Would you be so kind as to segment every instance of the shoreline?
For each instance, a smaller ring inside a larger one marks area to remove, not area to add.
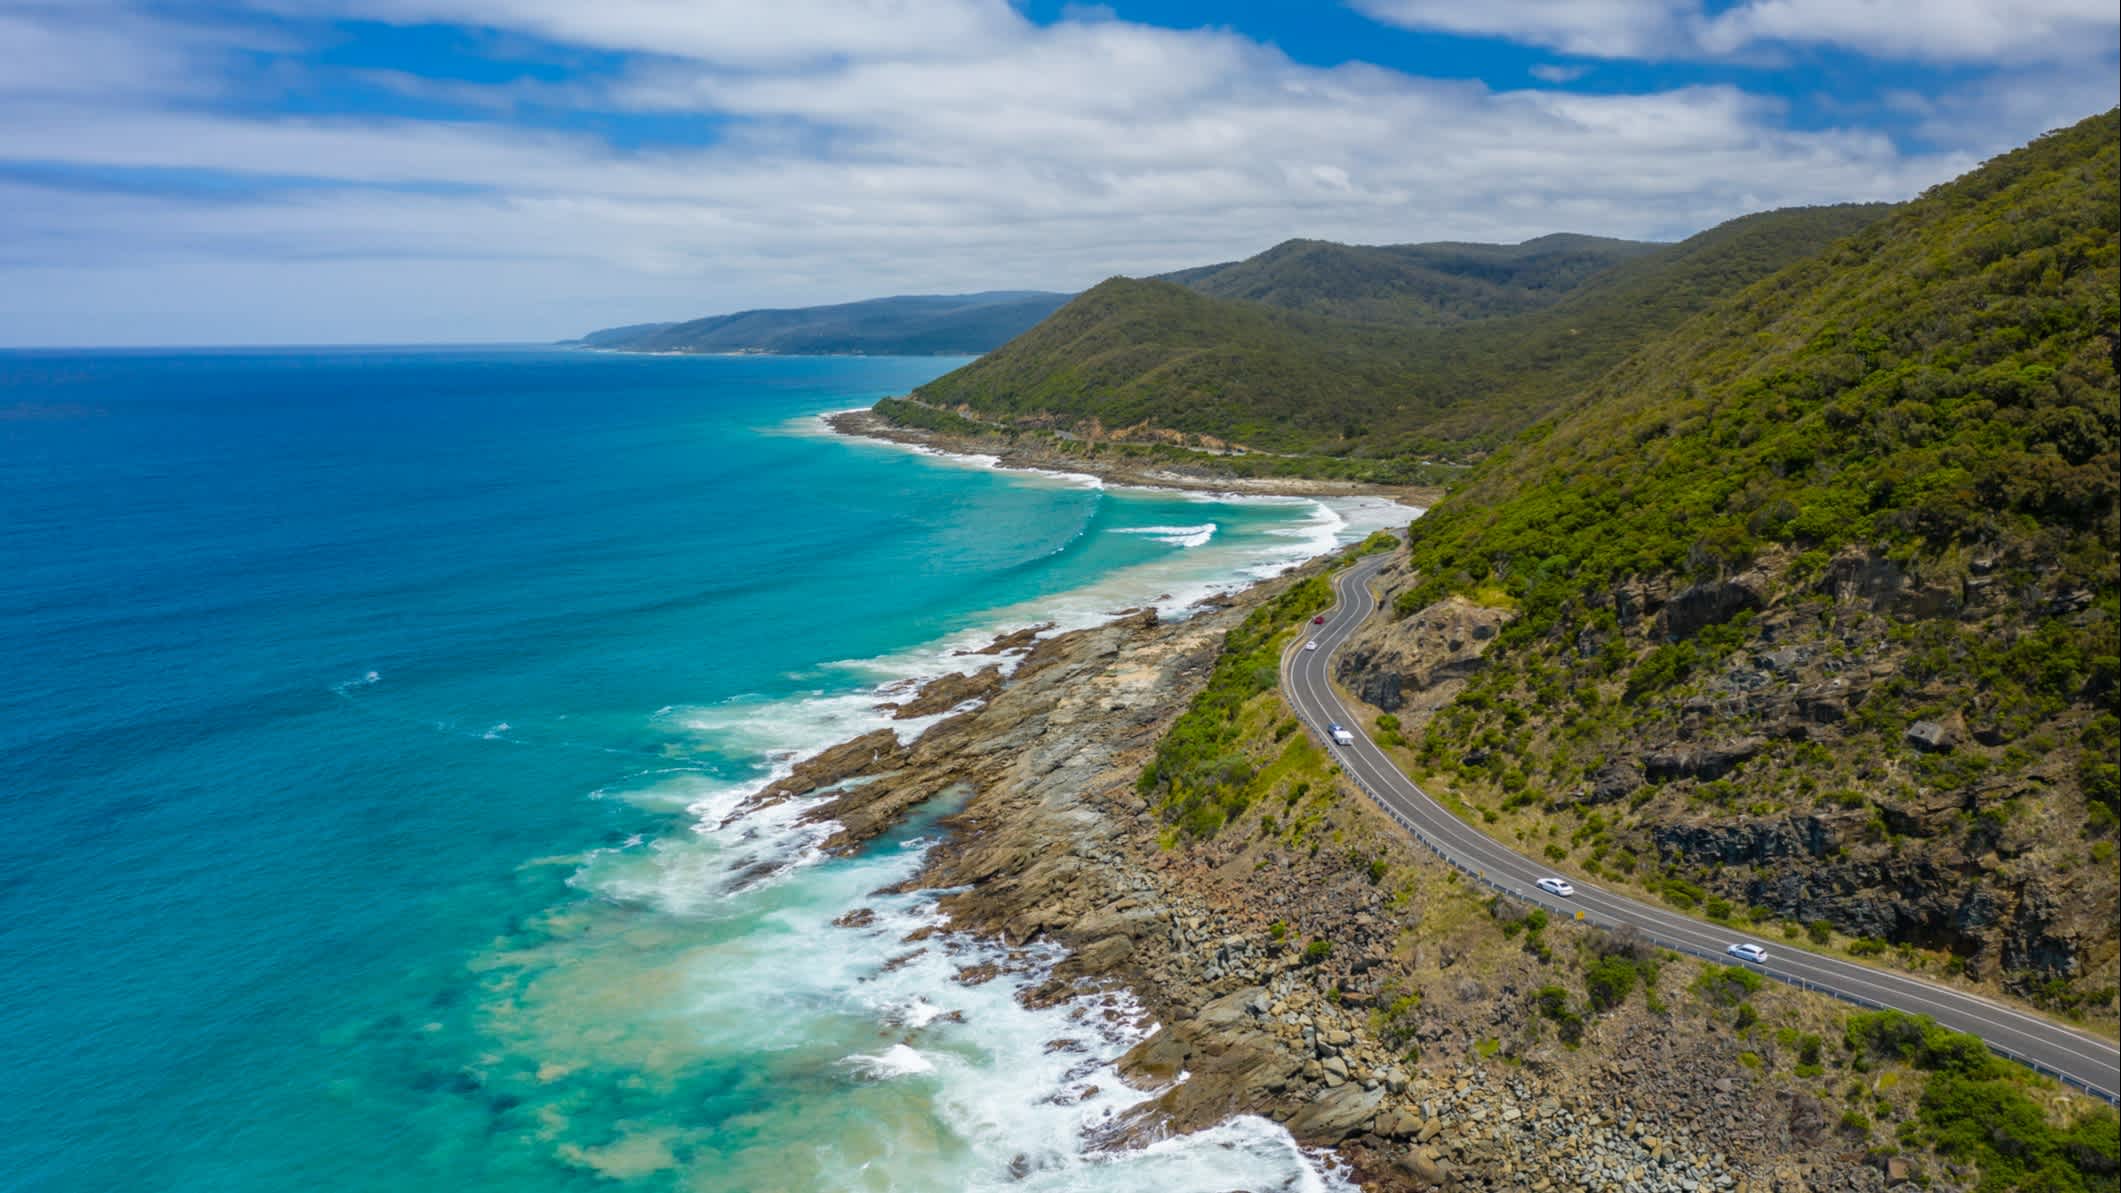
[[[1700,1107],[1737,1110],[1736,1081],[1751,1078],[1729,1039],[1632,1008],[1608,1016],[1606,1046],[1573,1054],[1546,1041],[1524,999],[1545,968],[1505,934],[1486,902],[1454,880],[1341,781],[1302,804],[1271,798],[1271,815],[1313,822],[1309,848],[1273,826],[1249,824],[1200,840],[1171,837],[1165,816],[1135,780],[1212,670],[1228,632],[1287,587],[1332,566],[1330,553],[1173,622],[1148,611],[1032,641],[1016,667],[908,742],[880,732],[825,750],[783,780],[773,798],[817,797],[804,819],[832,829],[825,852],[852,856],[945,792],[965,800],[936,824],[945,834],[903,889],[938,892],[948,931],[992,943],[1006,959],[959,967],[954,981],[980,985],[1059,944],[1067,953],[1018,998],[1033,1008],[1123,992],[1154,1024],[1114,1067],[1145,1098],[1092,1144],[1121,1151],[1248,1117],[1279,1123],[1311,1155],[1322,1149],[1369,1193],[1518,1188],[1516,1173],[1603,1180],[1672,1193],[1723,1177],[1797,1178],[1790,1142],[1745,1116],[1701,1117]],[[1827,1161],[1812,1172],[1839,1187],[1860,1165]],[[1612,1071],[1611,1057],[1655,1054],[1661,1063]],[[1574,946],[1585,929],[1553,924],[1554,944]],[[860,903],[842,913],[850,927],[870,922]],[[902,946],[926,950],[929,938],[914,933]],[[1510,1062],[1489,1061],[1499,1040]]]
[[[1088,458],[990,439],[955,435],[892,424],[867,407],[826,413],[819,418],[830,433],[847,438],[889,444],[947,456],[993,462],[995,467],[1024,472],[1085,476],[1116,485],[1246,497],[1380,497],[1424,513],[1445,495],[1441,489],[1292,477],[1265,478],[1220,476],[1189,470]]]

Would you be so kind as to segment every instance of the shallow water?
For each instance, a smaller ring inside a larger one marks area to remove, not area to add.
[[[918,821],[852,859],[822,859],[794,804],[721,826],[740,797],[808,751],[885,723],[877,701],[966,661],[953,653],[1023,623],[1086,624],[1147,601],[1174,608],[1405,517],[1375,504],[1214,500],[1020,475],[820,435],[816,415],[901,391],[955,364],[931,359],[647,358],[536,350],[0,354],[0,809],[0,1025],[14,1058],[0,1070],[0,1166],[10,1188],[856,1190],[1329,1188],[1334,1181],[1271,1124],[1247,1120],[1136,1152],[1098,1152],[1097,1128],[1138,1100],[1105,1066],[1148,1026],[1123,999],[1027,1012],[1011,996],[1034,972],[967,989],[948,979],[983,947],[944,933],[908,962],[900,938],[936,915],[926,895],[869,896],[915,872],[933,828]],[[856,904],[879,912],[866,930],[830,926]]]

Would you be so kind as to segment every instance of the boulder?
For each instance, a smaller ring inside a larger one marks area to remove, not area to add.
[[[1904,735],[1907,742],[1919,750],[1930,753],[1949,752],[1956,743],[1956,735],[1947,723],[1933,720],[1921,720],[1910,725]]]
[[[1441,1187],[1450,1181],[1450,1171],[1447,1165],[1426,1148],[1412,1149],[1398,1161],[1398,1167],[1421,1187]]]
[[[1627,797],[1642,785],[1645,777],[1636,766],[1624,760],[1607,764],[1592,775],[1585,802],[1596,805],[1610,803]]]
[[[1759,753],[1767,745],[1763,738],[1748,736],[1723,745],[1680,748],[1653,752],[1643,756],[1642,769],[1650,780],[1661,782],[1685,778],[1709,780],[1719,778]]]
[[[1315,1143],[1332,1143],[1361,1131],[1375,1116],[1386,1095],[1384,1089],[1365,1090],[1357,1084],[1344,1084],[1322,1094],[1291,1117],[1285,1126],[1300,1140]]]

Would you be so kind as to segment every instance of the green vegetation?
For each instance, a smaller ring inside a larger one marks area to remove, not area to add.
[[[1911,850],[1953,866],[2014,835],[2079,896],[2112,902],[2115,876],[2066,833],[2024,838],[2033,813],[2108,839],[2121,819],[2121,719],[2111,713],[2121,665],[2121,391],[2113,346],[2121,340],[2121,120],[2109,112],[2000,158],[1697,316],[1588,387],[1574,404],[1490,457],[1408,533],[1414,581],[1395,594],[1394,611],[1408,616],[1452,595],[1513,612],[1476,673],[1420,733],[1418,763],[1456,796],[1537,848],[1625,875],[1687,912],[1751,920],[1771,887],[1760,870],[1679,843],[1676,821],[1763,821],[1869,810],[1796,864],[1824,867]],[[1986,956],[1987,973],[2047,1007],[2113,1013],[2112,970],[2002,972]],[[1757,744],[1711,773],[1648,766],[1652,752],[1748,738]],[[1799,686],[1819,682],[1850,693],[1818,721],[1782,713]],[[1903,940],[1866,940],[1854,921],[1805,925],[1815,943],[1846,933],[1851,953],[1887,955]],[[1906,735],[1920,721],[1955,724],[1950,748],[1922,749]],[[1940,923],[1906,931],[1971,952],[1987,946]],[[1590,795],[1602,768],[1634,767],[1623,797]],[[1966,791],[1958,809],[1922,812],[1922,801]],[[1780,652],[1808,660],[1777,676],[1764,660]]]
[[[1759,974],[1740,966],[1711,966],[1698,976],[1692,986],[1694,991],[1711,1004],[1727,1008],[1738,1007],[1761,989],[1764,980]]]
[[[589,333],[581,342],[591,347],[643,352],[753,352],[787,354],[974,354],[991,350],[1033,326],[1069,300],[1067,294],[1011,291],[949,296],[904,296],[809,308],[745,311],[679,323],[635,325]]]
[[[1919,1102],[1918,1118],[1906,1140],[1926,1144],[1942,1154],[1974,1163],[1982,1174],[1978,1188],[1987,1193],[2018,1189],[2079,1193],[2112,1188],[2121,1171],[2121,1121],[2110,1108],[2099,1107],[2059,1126],[2027,1090],[2042,1080],[1993,1056],[1977,1037],[1946,1030],[1927,1017],[1882,1011],[1850,1016],[1845,1045],[1860,1062],[1898,1061],[1930,1074]]]
[[[1661,250],[1654,244],[1563,234],[1542,237],[1516,245],[1445,243],[1375,246],[1353,246],[1313,240],[1291,240],[1243,261],[1195,268],[1161,276],[1204,295],[1357,321],[1413,326],[1440,326],[1529,312],[1554,305],[1575,288],[1616,264]]]
[[[914,398],[885,398],[872,409],[899,426],[977,440],[973,446],[1032,450],[1093,463],[1122,464],[1148,469],[1177,469],[1213,478],[1244,479],[1306,478],[1401,486],[1446,487],[1465,474],[1467,465],[1402,456],[1380,458],[1297,454],[1236,453],[1162,441],[1088,440],[1065,432],[967,416],[964,407],[945,408]]]
[[[1350,320],[1311,312],[1337,304],[1303,298],[1271,306],[1272,295],[1335,291],[1331,273],[1298,287],[1293,275],[1347,259],[1347,253],[1296,254],[1273,264],[1277,278],[1266,301],[1214,298],[1172,281],[1112,279],[1095,287],[1010,344],[924,387],[915,396],[930,405],[966,409],[986,421],[1035,428],[1155,428],[1244,445],[1252,454],[1291,453],[1314,458],[1367,460],[1462,455],[1502,442],[1645,343],[1716,300],[1872,222],[1886,209],[1875,205],[1796,209],[1745,217],[1674,245],[1627,257],[1585,278],[1577,255],[1530,266],[1510,284],[1525,290],[1544,267],[1565,295],[1543,309],[1440,327]],[[1373,318],[1380,313],[1365,296],[1357,304]]]
[[[1349,556],[1350,560],[1374,554],[1395,550],[1401,543],[1400,538],[1388,531],[1379,530],[1373,532],[1362,541]]]
[[[1294,629],[1332,603],[1331,589],[1323,577],[1314,576],[1301,581],[1251,613],[1227,638],[1206,686],[1158,743],[1156,755],[1138,779],[1141,792],[1154,799],[1166,818],[1188,836],[1211,836],[1263,794],[1257,782],[1264,769],[1241,749],[1241,716],[1248,702],[1278,685],[1279,653]],[[1317,748],[1303,735],[1291,735],[1283,748],[1284,755],[1318,755]]]
[[[898,398],[885,398],[875,404],[874,410],[891,422],[900,426],[954,435],[977,436],[988,434],[989,427],[952,411]]]
[[[1630,575],[1716,578],[1776,547],[1822,553],[1851,542],[1935,549],[1959,542],[2045,546],[2074,580],[2112,582],[2117,425],[2111,340],[2116,321],[2114,118],[2110,115],[2045,140],[1916,202],[1829,252],[1756,286],[1603,380],[1566,420],[1530,435],[1477,472],[1463,492],[1414,524],[1411,551],[1425,582],[1398,602],[1407,611],[1451,592],[1498,584],[1523,606],[1506,638],[1521,645],[1573,622],[1590,629],[1609,587]],[[2064,696],[2080,688],[2112,645],[2054,629],[2020,656],[1995,660],[1997,674],[2027,668],[2035,690]],[[1689,642],[1661,647],[1635,664],[1630,692],[1661,690],[1715,649]]]

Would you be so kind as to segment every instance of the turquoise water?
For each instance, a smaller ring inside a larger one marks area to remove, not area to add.
[[[11,1189],[1315,1189],[1331,1182],[1272,1125],[1251,1121],[1137,1152],[1098,1153],[1095,1129],[1139,1098],[1099,1067],[1145,1027],[1127,1006],[1024,1011],[1006,981],[959,988],[946,947],[890,971],[902,935],[935,917],[926,896],[866,897],[915,871],[933,830],[913,823],[855,859],[822,859],[794,806],[721,825],[741,797],[804,752],[885,723],[875,704],[1000,629],[1045,620],[1081,625],[1147,600],[1174,607],[1404,517],[1374,504],[1205,500],[1022,475],[824,436],[814,416],[905,390],[957,363],[931,359],[644,358],[536,349],[0,354],[0,956],[0,1183]],[[868,932],[829,925],[856,904],[882,913]]]

